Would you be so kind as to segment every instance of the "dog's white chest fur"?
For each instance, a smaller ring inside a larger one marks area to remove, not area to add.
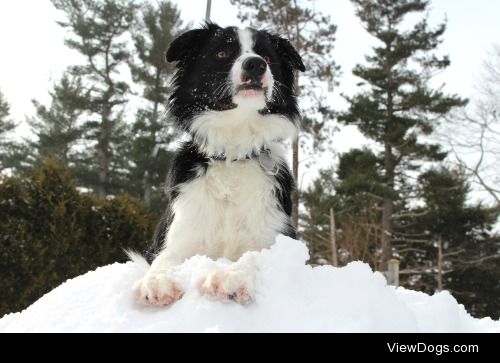
[[[286,215],[278,208],[273,180],[267,176],[257,161],[253,160],[231,161],[212,161],[205,174],[180,187],[180,193],[173,205],[173,210],[175,217],[167,236],[167,251],[178,254],[179,259],[185,255],[200,254],[214,258],[225,257],[235,261],[245,252],[249,250],[257,250],[271,245],[275,237],[286,221]]]
[[[266,190],[269,186],[267,179],[258,166],[254,161],[240,161],[232,162],[214,161],[207,171],[206,175],[198,181],[202,188],[206,188],[206,193],[216,200],[223,201],[228,208],[241,206],[245,206],[249,207],[252,202],[263,198],[269,192]]]

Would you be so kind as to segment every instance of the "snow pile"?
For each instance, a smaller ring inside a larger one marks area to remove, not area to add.
[[[229,302],[212,301],[200,294],[196,286],[200,278],[213,269],[231,264],[226,260],[213,261],[203,256],[194,256],[176,270],[176,278],[185,290],[184,297],[169,308],[159,308],[139,306],[134,302],[131,289],[133,283],[144,274],[144,267],[133,263],[110,265],[68,281],[49,293],[23,312],[5,316],[0,321],[0,332],[500,332],[500,322],[488,319],[473,319],[449,293],[443,292],[432,296],[409,290],[387,286],[384,278],[380,273],[372,272],[367,264],[356,262],[342,268],[327,266],[313,268],[304,264],[308,257],[308,251],[304,244],[281,235],[272,249],[255,252],[260,268],[258,279],[256,300],[253,304],[242,306]]]

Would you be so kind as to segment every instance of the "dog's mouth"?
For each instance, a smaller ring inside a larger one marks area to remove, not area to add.
[[[249,82],[251,83],[246,83],[239,85],[236,89],[235,95],[248,96],[256,96],[260,95],[265,94],[266,90],[266,87],[263,87],[262,83],[258,82]]]

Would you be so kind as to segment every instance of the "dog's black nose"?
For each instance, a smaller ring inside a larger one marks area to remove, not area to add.
[[[245,59],[242,64],[242,69],[251,77],[257,77],[261,76],[265,73],[267,66],[267,64],[262,58],[258,57],[250,57],[246,59]]]

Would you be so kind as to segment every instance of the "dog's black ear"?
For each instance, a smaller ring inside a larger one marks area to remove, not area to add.
[[[214,31],[221,28],[217,25],[213,23],[206,23],[204,27],[199,29],[195,29],[184,33],[175,39],[170,45],[166,53],[166,60],[169,62],[182,61],[198,52],[201,48],[209,34]]]
[[[272,36],[272,40],[274,44],[276,51],[280,57],[283,57],[289,61],[292,66],[292,68],[304,72],[305,68],[301,57],[298,53],[293,45],[286,39],[276,36]]]
[[[168,62],[181,61],[185,59],[192,54],[194,50],[199,49],[199,45],[203,39],[205,34],[208,31],[205,29],[195,29],[182,34],[173,41],[170,45],[166,53],[166,59]]]

